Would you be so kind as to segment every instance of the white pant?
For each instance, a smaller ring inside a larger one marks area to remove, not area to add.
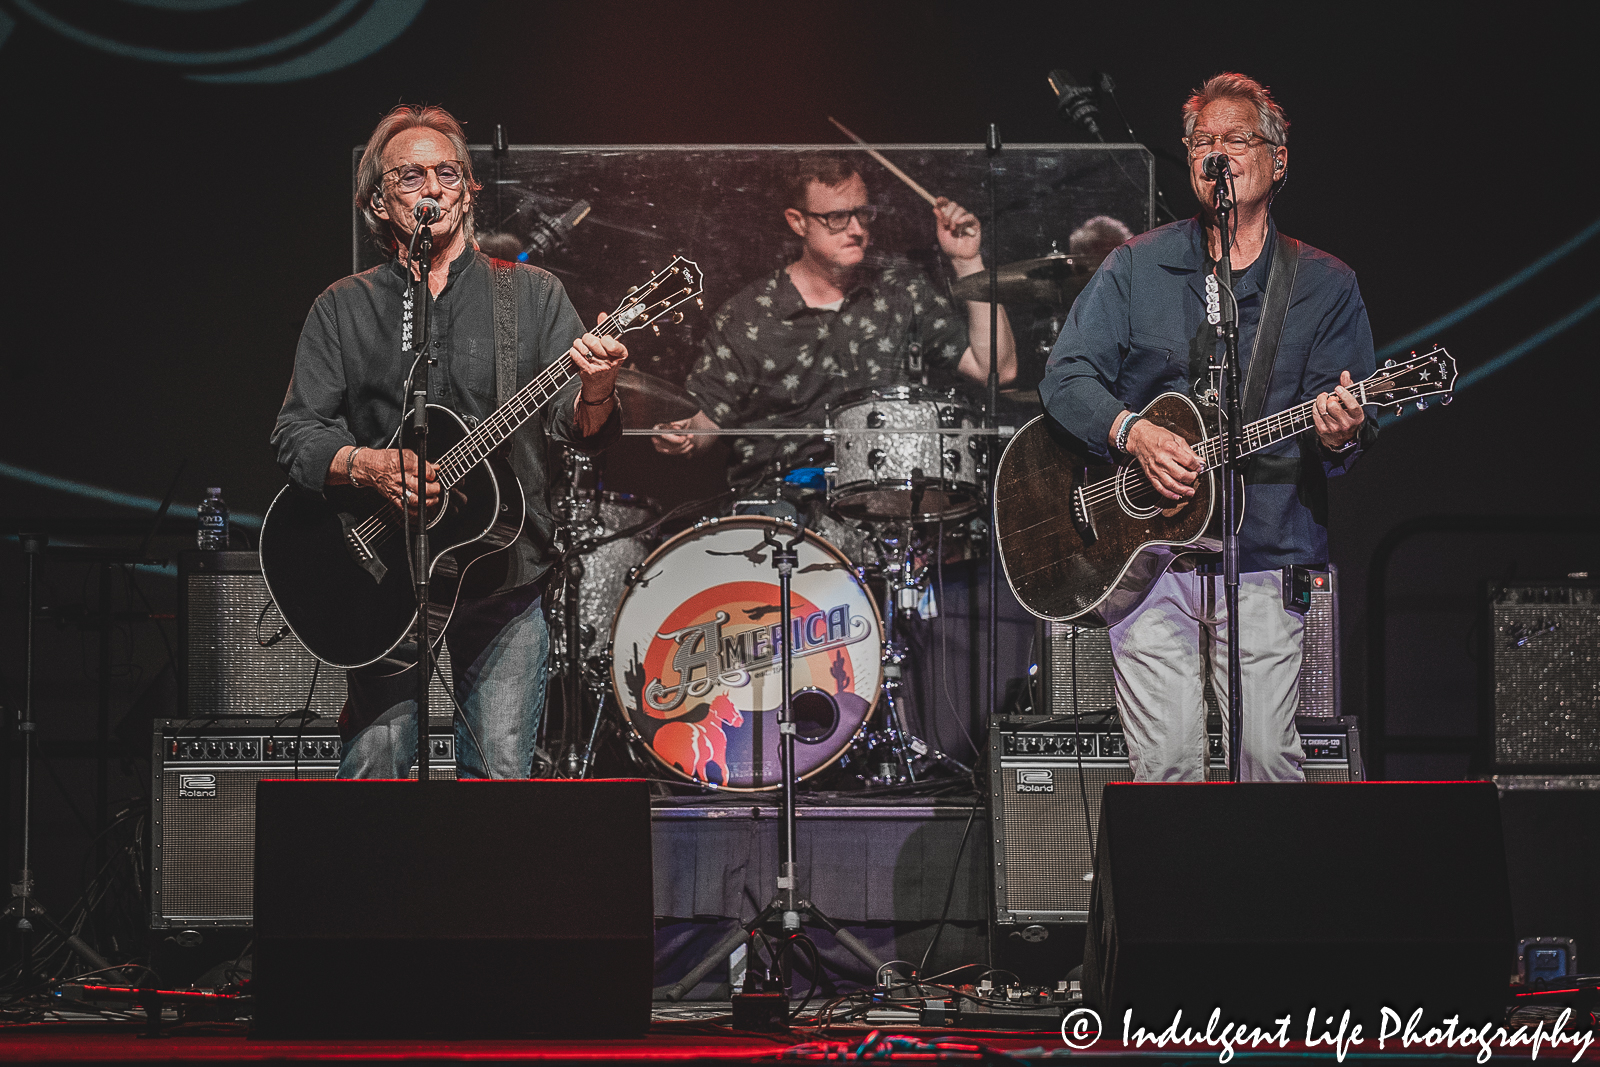
[[[1228,752],[1226,584],[1220,575],[1166,572],[1135,609],[1110,628],[1116,695],[1136,781],[1205,781],[1206,726],[1200,636],[1203,627],[1211,636],[1211,681],[1223,710],[1224,751]],[[1295,726],[1304,631],[1304,618],[1283,608],[1281,570],[1241,573],[1240,588],[1243,696],[1242,781],[1304,782],[1302,745]]]

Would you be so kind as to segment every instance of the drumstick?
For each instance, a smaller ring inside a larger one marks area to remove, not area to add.
[[[850,130],[831,116],[827,119],[847,136],[865,149],[867,153],[929,203],[936,206],[936,198],[903,171]]]
[[[828,120],[847,136],[856,142],[870,155],[931,205],[938,209],[937,199],[911,177],[846,127],[829,115]],[[970,234],[974,223],[970,221],[953,232],[955,236],[960,237]]]

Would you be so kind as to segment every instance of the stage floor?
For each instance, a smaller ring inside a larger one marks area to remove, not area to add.
[[[1108,1066],[1115,1063],[1193,1065],[1239,1060],[1254,1066],[1309,1063],[1406,1064],[1548,1062],[1600,1062],[1600,1042],[1580,1047],[1570,1030],[1552,1047],[1547,1020],[1538,1052],[1532,1055],[1527,1040],[1513,1047],[1493,1047],[1488,1061],[1477,1059],[1482,1048],[1462,1042],[1446,1051],[1437,1040],[1430,1048],[1419,1037],[1406,1044],[1392,1037],[1381,1052],[1370,1037],[1346,1049],[1342,1057],[1330,1042],[1309,1049],[1301,1039],[1254,1049],[1238,1048],[1224,1061],[1220,1046],[1178,1045],[1130,1047],[1109,1039],[1087,1048],[1069,1048],[1059,1033],[958,1030],[917,1027],[832,1026],[824,1036],[813,1028],[798,1027],[789,1034],[736,1033],[728,1026],[727,1002],[686,1005],[658,1010],[648,1033],[636,1038],[258,1040],[249,1036],[247,1023],[192,1023],[168,1026],[161,1038],[144,1038],[142,1021],[79,1020],[0,1025],[0,1061],[75,1064],[174,1062],[189,1064],[258,1062],[357,1061],[443,1062],[448,1061],[608,1064],[693,1063],[733,1064],[852,1058],[865,1041],[874,1045],[862,1059],[949,1060],[1026,1063],[1070,1060]],[[1540,1019],[1520,1011],[1513,1026],[1531,1037]],[[892,1040],[902,1045],[890,1054]]]

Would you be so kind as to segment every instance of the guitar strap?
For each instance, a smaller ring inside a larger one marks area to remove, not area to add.
[[[493,309],[495,346],[496,410],[505,405],[516,393],[520,387],[517,370],[518,338],[518,314],[515,263],[491,258],[494,289]],[[522,461],[524,449],[518,446],[514,434],[508,450],[508,459],[514,473],[526,484],[530,484]]]
[[[1271,378],[1297,271],[1300,242],[1279,233],[1264,293],[1261,313],[1245,378],[1241,403],[1241,417],[1246,425],[1260,418]]]

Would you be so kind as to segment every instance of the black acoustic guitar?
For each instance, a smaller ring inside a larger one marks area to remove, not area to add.
[[[1195,403],[1180,393],[1166,393],[1152,401],[1142,415],[1183,438],[1204,462],[1193,498],[1175,503],[1151,486],[1139,465],[1116,466],[1100,463],[1043,415],[1028,422],[1008,444],[996,470],[994,509],[998,548],[1009,586],[1025,609],[1044,619],[1099,626],[1136,602],[1179,554],[1219,550],[1221,501],[1217,479],[1228,442],[1214,431]],[[1399,363],[1392,361],[1350,390],[1363,405],[1395,406],[1443,395],[1447,404],[1457,375],[1454,360],[1442,347]],[[1313,427],[1313,400],[1246,425],[1239,452],[1246,456]]]
[[[414,655],[399,652],[414,628],[416,609],[400,510],[374,489],[340,486],[318,494],[290,485],[279,491],[264,520],[258,544],[262,571],[271,596],[292,632],[313,655],[330,665],[348,668],[370,666],[400,671],[413,665]],[[462,576],[471,565],[515,542],[524,522],[523,491],[498,447],[548,403],[578,373],[569,351],[543,370],[504,404],[471,430],[449,409],[430,404],[429,459],[436,463],[443,496],[428,512],[431,554],[430,633],[440,640],[456,605]],[[702,275],[697,265],[679,256],[628,295],[594,332],[614,337],[655,324],[702,293]]]

